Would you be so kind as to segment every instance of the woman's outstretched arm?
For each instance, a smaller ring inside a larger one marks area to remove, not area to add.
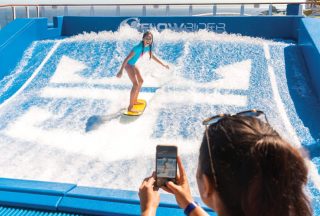
[[[161,63],[163,62],[159,60],[156,56],[152,54],[152,59],[153,59],[158,63],[164,67],[168,69],[169,69],[169,66],[164,64],[165,63]]]

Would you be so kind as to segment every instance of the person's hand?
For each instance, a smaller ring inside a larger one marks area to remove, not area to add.
[[[151,177],[145,178],[141,185],[139,189],[139,194],[141,211],[141,215],[155,215],[157,207],[158,207],[160,200],[160,196],[158,191],[159,190],[154,187],[155,179],[155,173],[153,173]]]
[[[169,65],[164,65],[165,68],[169,69]]]
[[[123,71],[121,70],[117,73],[116,77],[121,78],[122,74]]]
[[[177,202],[180,207],[180,208],[185,209],[189,203],[193,202],[193,199],[191,194],[189,185],[187,177],[183,166],[181,160],[179,156],[177,158],[177,162],[179,170],[179,172],[177,174],[177,184],[175,184],[171,181],[170,181],[166,183],[166,187],[162,187],[162,189],[170,193],[173,193],[175,196]]]

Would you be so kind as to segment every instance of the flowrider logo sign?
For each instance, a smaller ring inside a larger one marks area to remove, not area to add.
[[[226,31],[226,24],[224,23],[211,23],[201,22],[197,23],[187,22],[178,23],[174,22],[164,22],[154,23],[142,22],[137,18],[129,18],[124,20],[120,23],[120,27],[126,25],[128,25],[141,31],[145,31],[150,29],[153,28],[157,29],[159,31],[163,30],[168,29],[176,31],[196,31],[202,29],[209,31],[213,31],[216,32],[221,33]]]

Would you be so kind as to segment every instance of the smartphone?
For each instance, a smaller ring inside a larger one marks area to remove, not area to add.
[[[156,150],[156,187],[160,187],[165,185],[167,181],[172,181],[176,183],[177,169],[177,147],[172,145],[157,145]]]

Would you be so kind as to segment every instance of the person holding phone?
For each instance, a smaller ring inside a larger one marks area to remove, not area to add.
[[[129,77],[133,85],[130,94],[130,102],[128,108],[128,112],[138,113],[138,111],[133,109],[133,105],[137,105],[140,103],[136,100],[138,100],[138,96],[143,83],[143,79],[140,72],[139,68],[136,65],[136,63],[140,57],[144,55],[145,53],[149,53],[149,57],[169,70],[169,66],[163,63],[152,53],[153,37],[152,32],[148,31],[143,34],[142,41],[134,47],[133,48],[129,54],[124,60],[120,69],[116,76],[119,78],[121,78],[124,69],[126,70]]]
[[[228,216],[240,215],[251,216],[312,216],[312,210],[310,201],[305,192],[304,188],[307,182],[307,167],[300,152],[286,141],[269,125],[266,117],[262,111],[251,110],[231,115],[217,115],[203,121],[206,128],[201,145],[196,176],[199,191],[202,201],[219,215]],[[178,156],[177,161],[179,170],[176,184],[169,180],[162,189],[174,195],[179,206],[184,210],[187,215],[208,215],[205,211],[195,203],[191,194],[188,180],[181,160]],[[145,179],[139,189],[139,193],[142,215],[154,215],[160,201],[159,192],[154,190],[155,174]]]

